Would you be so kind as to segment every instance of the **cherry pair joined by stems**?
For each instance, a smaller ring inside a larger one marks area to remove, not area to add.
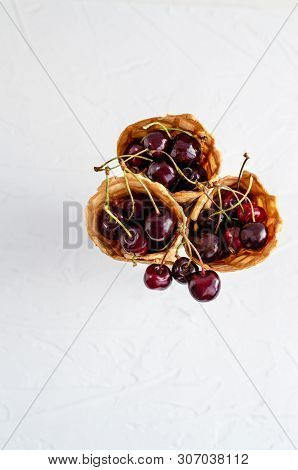
[[[204,270],[200,271],[195,263],[186,257],[182,257],[177,259],[173,266],[171,271],[169,267],[164,264],[153,264],[148,266],[144,275],[144,283],[149,289],[156,290],[164,290],[170,286],[172,282],[172,277],[182,284],[188,284],[188,288],[190,293],[195,300],[202,302],[207,302],[216,298],[220,290],[221,285],[219,277],[216,272],[209,270]]]

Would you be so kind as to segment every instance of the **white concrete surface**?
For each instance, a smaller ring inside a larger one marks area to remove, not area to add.
[[[221,297],[203,308],[190,298],[186,289],[176,284],[163,294],[148,292],[142,284],[143,267],[126,266],[6,446],[10,449],[156,449],[207,448],[290,449],[298,445],[298,265],[297,260],[298,76],[297,8],[214,132],[224,158],[221,175],[237,172],[245,150],[252,155],[248,168],[257,173],[269,190],[279,196],[279,207],[285,222],[278,249],[266,263],[245,272],[223,275]],[[1,204],[0,291],[0,443],[4,444],[123,265],[88,247],[86,233],[80,249],[64,250],[62,243],[62,201],[78,201],[83,206],[101,181],[91,168],[102,160],[98,153],[5,12],[0,5],[0,198]],[[292,2],[181,1],[4,0],[5,6],[104,157],[113,156],[117,137],[125,125],[147,116],[186,112],[194,113],[211,131],[294,6]]]

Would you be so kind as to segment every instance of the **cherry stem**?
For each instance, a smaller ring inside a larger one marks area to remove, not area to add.
[[[223,189],[232,191],[235,196],[237,199],[241,208],[243,213],[244,213],[244,210],[242,204],[239,200],[239,198],[237,194],[243,195],[244,194],[240,192],[232,189],[232,188],[224,186],[222,186]],[[255,216],[253,206],[251,199],[247,196],[246,198],[250,205],[252,213],[252,217],[254,223],[255,221]]]
[[[127,176],[127,175],[124,169],[124,162],[121,162],[120,165],[123,171],[123,175],[125,180],[126,187],[129,194],[130,198],[132,204],[131,209],[129,216],[129,220],[132,218],[135,210],[135,203],[131,190]]]
[[[155,125],[159,125],[167,134],[172,140],[172,137],[170,133],[167,131],[178,131],[186,134],[192,137],[194,137],[193,133],[190,132],[180,128],[172,127],[166,127],[165,125],[158,121],[157,121],[150,123],[145,126],[143,126],[143,129],[147,130],[149,128]],[[201,138],[205,138],[208,136],[205,136]]]
[[[140,180],[140,179],[137,175],[127,168],[124,168],[123,166],[122,170],[123,172],[127,172],[130,174],[143,186],[147,193],[152,203],[155,210],[158,215],[160,214],[160,212],[150,192],[150,191],[144,183],[144,182]]]
[[[167,134],[170,139],[172,139],[172,137],[168,130],[168,128],[164,125],[158,121],[156,121],[151,123],[150,123],[144,126],[143,125],[143,129],[145,129],[146,130],[155,125],[159,125]]]
[[[187,244],[189,253],[190,259],[193,260],[192,255],[192,251],[194,251],[198,258],[200,267],[201,267],[203,276],[205,273],[204,264],[202,260],[201,256],[199,252],[189,239],[186,234],[184,227],[181,232],[186,244]]]
[[[219,187],[218,186],[218,191],[220,206],[220,210],[222,210],[223,209],[222,204],[221,188]],[[215,233],[217,234],[220,224],[221,220],[221,216],[219,213],[217,225],[216,226]]]
[[[98,167],[94,167],[94,171],[98,172],[103,171],[104,171],[106,166],[113,161],[118,160],[125,159],[125,163],[126,162],[133,158],[137,157],[144,160],[148,160],[148,161],[152,162],[153,160],[147,157],[145,157],[141,154],[147,152],[147,149],[145,149],[132,155],[125,154],[118,157],[114,157],[105,162],[104,164]],[[120,166],[118,165],[109,169],[114,169]]]
[[[109,208],[105,205],[104,208],[105,211],[109,214],[111,218],[115,220],[127,234],[130,237],[132,237],[132,235],[131,233],[119,219],[113,214]]]
[[[161,150],[157,152],[159,152],[164,154],[170,159],[174,166],[177,172],[187,181],[195,186],[197,186],[201,191],[204,186],[203,183],[194,182],[187,178],[180,168],[178,166],[171,155],[170,155],[166,152]],[[153,153],[156,151],[152,152]]]
[[[251,189],[253,182],[253,177],[251,174],[248,188],[246,192],[240,200],[234,205],[224,210],[227,212],[232,210],[239,206],[247,197]],[[222,212],[220,210],[219,212],[215,212],[215,213],[210,216],[213,217]]]
[[[239,190],[241,177],[242,177],[242,173],[245,165],[248,159],[250,158],[246,152],[245,152],[243,156],[244,158],[244,162],[243,162],[241,167],[240,170],[238,178],[237,187],[238,191]]]

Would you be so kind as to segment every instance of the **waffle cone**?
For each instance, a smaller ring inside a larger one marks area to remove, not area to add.
[[[262,185],[257,176],[244,170],[241,180],[241,187],[248,188],[250,177],[253,176],[253,184],[250,193],[253,197],[256,204],[264,208],[268,217],[266,224],[268,232],[268,240],[266,245],[260,250],[256,251],[243,248],[236,254],[232,254],[226,258],[209,263],[209,268],[219,272],[231,272],[251,267],[265,260],[270,254],[277,244],[277,234],[281,227],[282,221],[277,208],[276,197],[269,194]],[[210,207],[211,201],[204,193],[198,200],[189,216],[188,223],[192,220],[196,220],[199,214],[202,209]],[[227,176],[219,180],[219,184],[231,187],[237,184],[238,177],[231,176]],[[212,197],[216,189],[212,189],[208,195]]]
[[[90,237],[96,246],[104,253],[114,259],[121,261],[135,261],[148,264],[161,262],[167,250],[168,252],[165,260],[166,264],[173,264],[176,258],[176,250],[181,241],[181,236],[179,235],[173,240],[172,245],[168,246],[166,250],[148,254],[133,258],[131,254],[123,253],[117,240],[110,240],[106,238],[98,231],[97,224],[97,219],[99,214],[104,208],[106,196],[106,181],[104,181],[98,189],[97,193],[91,197],[85,211],[87,230]],[[183,225],[185,221],[185,217],[181,208],[173,198],[163,186],[139,175],[138,176],[139,180],[143,182],[149,190],[153,198],[162,202],[165,207],[175,215],[178,227]],[[111,177],[109,180],[109,186],[110,202],[129,196],[124,177]],[[129,185],[133,194],[147,194],[145,189],[139,181],[132,175],[127,175]]]
[[[203,166],[207,173],[208,181],[214,180],[218,175],[221,162],[221,157],[219,152],[215,147],[214,139],[211,135],[193,115],[189,114],[183,114],[179,115],[167,115],[163,117],[155,117],[143,120],[130,125],[123,130],[118,140],[117,147],[117,155],[120,156],[124,154],[129,144],[137,139],[141,139],[149,131],[142,128],[145,126],[156,121],[160,122],[167,127],[178,128],[192,133],[196,139],[200,142],[202,151],[200,165]],[[198,196],[198,191],[179,191],[172,194],[175,200],[179,203],[184,205],[193,202]],[[150,127],[150,130],[161,129],[158,125]],[[203,135],[207,137],[207,139],[202,140]]]

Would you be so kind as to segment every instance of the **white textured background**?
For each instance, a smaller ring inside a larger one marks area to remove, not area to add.
[[[298,8],[296,9],[216,129],[215,136],[224,158],[221,175],[237,172],[245,150],[253,156],[247,168],[258,173],[267,188],[278,197],[284,224],[279,247],[265,263],[245,272],[222,275],[221,297],[204,307],[191,299],[186,288],[176,284],[162,294],[148,291],[142,284],[143,267],[125,267],[8,443],[6,448],[23,449],[103,448],[110,449],[248,448],[255,449],[289,449],[298,444],[298,267],[297,260],[298,80]],[[62,250],[62,201],[79,201],[83,207],[100,182],[92,167],[102,161],[96,150],[1,6],[0,11],[0,195],[1,207],[0,282],[0,439],[3,446],[122,267],[94,249],[88,249],[86,233],[81,249]],[[199,1],[5,0],[3,4],[105,158],[113,156],[118,133],[129,123],[155,114],[193,112],[211,131],[248,76],[295,4],[291,2]]]

